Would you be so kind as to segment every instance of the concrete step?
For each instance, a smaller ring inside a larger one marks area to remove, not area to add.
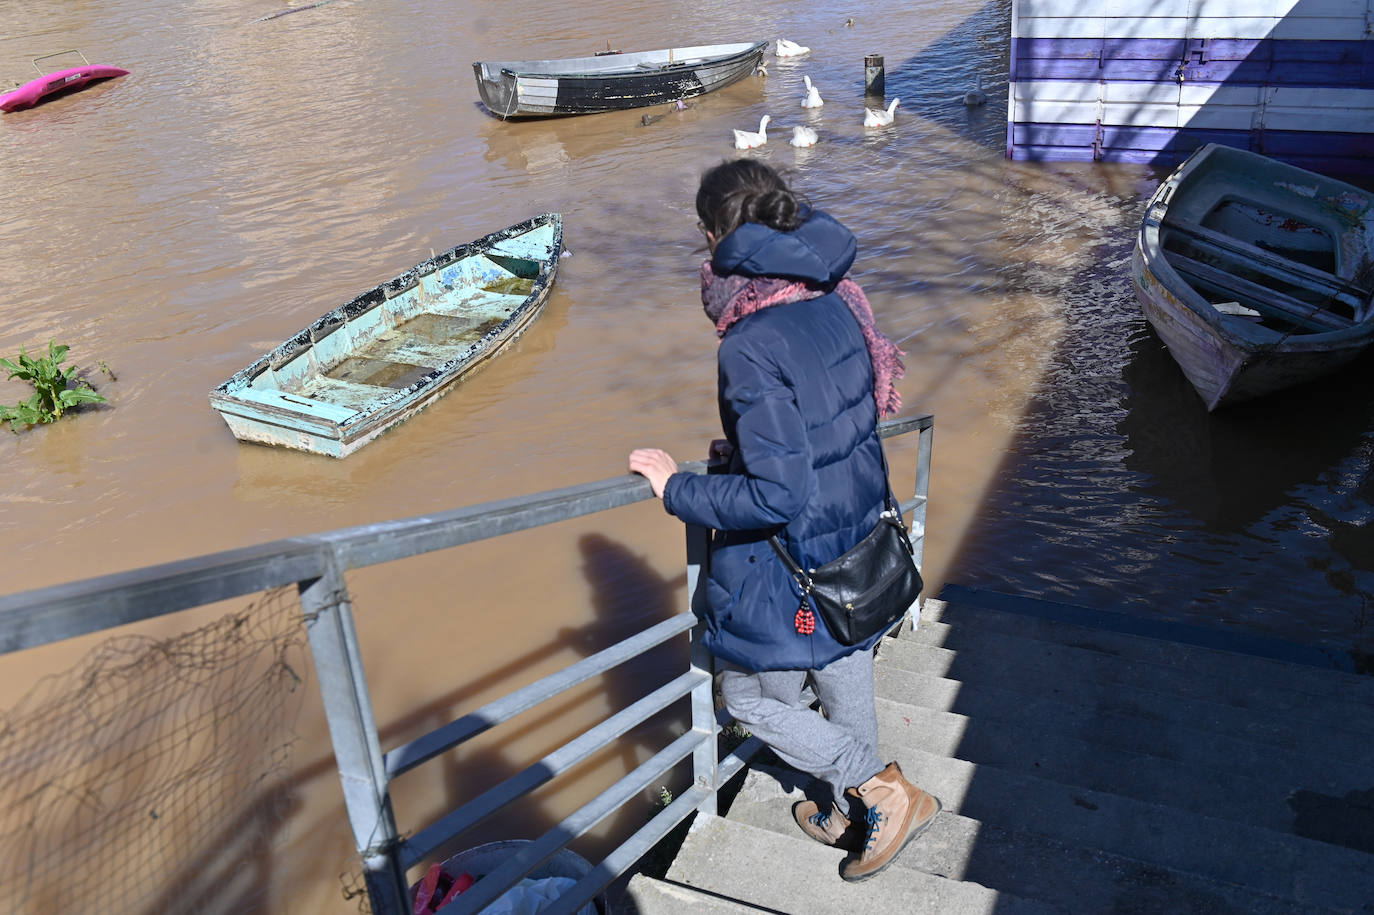
[[[1121,680],[1118,659],[1092,651],[995,633],[960,634],[950,640],[958,649],[921,644],[916,633],[892,641],[881,653],[887,665],[962,681],[971,690],[990,686],[1022,693],[1033,702],[1047,696],[1090,713],[1136,716],[1148,727],[1178,724],[1328,759],[1361,762],[1367,759],[1374,735],[1354,733],[1338,726],[1341,719],[1322,710],[1321,702],[1314,702],[1306,715],[1247,708],[1178,695],[1171,690],[1175,674],[1161,667],[1147,688]]]
[[[893,865],[975,883],[1022,898],[1042,900],[1067,912],[1173,912],[1202,911],[1240,915],[1285,915],[1296,912],[1333,911],[1280,899],[1261,892],[1097,850],[1066,845],[1042,835],[994,826],[945,810],[925,835],[904,850]],[[760,767],[751,772],[728,812],[729,819],[790,836],[801,835],[790,814],[792,805],[806,796],[823,797],[823,790],[806,776],[787,769]]]
[[[1059,644],[1088,648],[1124,660],[1144,661],[1194,672],[1205,671],[1216,679],[1231,682],[1233,693],[1243,700],[1248,681],[1257,681],[1274,688],[1332,700],[1374,705],[1374,678],[1313,664],[1325,657],[1340,661],[1334,650],[1297,645],[1220,630],[1163,621],[1144,620],[1137,617],[1054,602],[951,586],[944,591],[958,596],[954,600],[924,600],[920,620],[960,624],[986,631],[996,631]],[[1310,664],[1276,660],[1274,655],[1314,661]]]
[[[1084,664],[1108,681],[1177,695],[1183,698],[1228,705],[1276,716],[1288,721],[1330,728],[1374,739],[1374,705],[1354,699],[1327,697],[1315,701],[1311,694],[1268,684],[1264,677],[1276,676],[1271,661],[1256,666],[1248,676],[1218,675],[1204,665],[1186,669],[1123,657],[1080,644],[1050,643],[1059,649],[1084,658]],[[948,622],[950,615],[944,615],[944,621],[923,618],[919,630],[903,633],[902,640],[957,651],[978,647],[986,639],[1005,639],[1033,651],[1048,640],[978,625],[978,621]]]
[[[1374,855],[1259,827],[1193,814],[1173,807],[1059,783],[937,755],[897,743],[880,733],[880,756],[898,761],[908,779],[940,797],[947,810],[1005,830],[1031,832],[1070,846],[1100,850],[1113,855],[1238,886],[1305,905],[1357,910],[1374,898]]]
[[[1218,649],[1212,634],[1178,631],[1071,607],[1011,598],[967,607],[927,600],[920,630],[883,643],[877,668],[880,756],[899,762],[909,779],[942,798],[946,812],[877,879],[846,885],[836,873],[846,854],[805,838],[790,817],[791,803],[818,787],[800,773],[754,767],[723,819],[699,817],[668,878],[741,905],[773,912],[835,912],[857,907],[878,912],[1207,912],[1268,915],[1374,910],[1374,679],[1286,661],[1282,645],[1246,644],[1253,654]],[[1184,644],[1166,641],[1172,630]]]
[[[959,716],[955,720],[926,722],[931,748],[952,756],[963,754],[962,741],[979,739],[995,755],[1001,740],[1003,758],[1016,754],[1030,757],[1030,747],[1044,748],[1059,738],[1099,746],[1109,755],[1128,753],[1235,774],[1240,779],[1257,779],[1279,788],[1302,789],[1338,796],[1374,786],[1374,771],[1367,751],[1363,760],[1327,759],[1313,748],[1290,749],[1186,722],[1144,716],[1111,700],[1111,688],[1064,681],[1036,695],[988,684],[984,678],[968,684],[899,667],[893,652],[879,660],[876,693],[880,698]],[[994,755],[977,761],[1001,763]],[[1082,749],[1079,743],[1071,743],[1065,749]]]
[[[755,915],[773,910],[750,906],[716,894],[705,892],[677,883],[652,878],[637,873],[629,880],[624,895],[611,907],[611,915],[704,915]]]
[[[667,876],[672,880],[768,910],[796,915],[832,915],[839,912],[910,913],[914,915],[1046,915],[1060,911],[1044,903],[1020,899],[974,883],[954,880],[896,865],[861,883],[847,883],[837,875],[845,853],[804,838],[798,839],[724,818],[699,815]]]
[[[1065,650],[1072,656],[1079,653],[1097,676],[1110,682],[1168,693],[1186,698],[1261,712],[1301,725],[1333,729],[1374,740],[1374,704],[1341,697],[1325,697],[1316,702],[1310,693],[1294,691],[1281,684],[1270,687],[1265,678],[1276,675],[1272,662],[1256,663],[1248,675],[1216,675],[1201,661],[1198,667],[1182,668],[1135,660],[1079,643],[1051,643],[1059,650]],[[903,633],[901,640],[958,651],[977,648],[991,638],[1034,651],[1048,641],[1023,634],[979,626],[975,620],[953,623],[924,618],[916,631]]]
[[[974,719],[880,698],[877,703],[880,733],[885,734],[890,745],[910,746],[933,753],[957,758],[982,766],[992,766],[1052,781],[1168,805],[1196,813],[1292,833],[1297,814],[1287,801],[1293,792],[1309,785],[1266,781],[1217,768],[1181,762],[1105,746],[1036,727]]]

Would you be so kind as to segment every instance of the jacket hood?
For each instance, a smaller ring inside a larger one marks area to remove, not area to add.
[[[857,243],[853,234],[839,222],[821,210],[813,209],[805,222],[793,232],[783,232],[758,223],[745,223],[720,241],[712,258],[712,268],[718,275],[771,276],[801,280],[832,287],[846,275],[856,257]]]

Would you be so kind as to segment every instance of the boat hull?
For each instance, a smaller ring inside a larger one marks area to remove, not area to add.
[[[129,71],[116,67],[100,65],[89,65],[81,67],[65,69],[44,75],[0,96],[0,111],[9,112],[30,107],[51,96],[80,89],[94,81],[126,75]]]
[[[542,310],[556,275],[562,245],[561,220],[556,214],[544,215],[440,254],[325,315],[221,384],[210,395],[210,401],[238,439],[343,458],[418,413],[515,341]]]
[[[1143,217],[1132,261],[1132,283],[1142,311],[1209,410],[1272,393],[1339,370],[1374,342],[1374,308],[1366,285],[1374,270],[1374,194],[1253,154],[1221,147],[1205,147],[1160,186]]]
[[[767,42],[688,47],[654,51],[541,61],[491,61],[472,64],[480,97],[488,110],[501,119],[552,117],[622,110],[693,98],[729,85],[754,72],[762,59]]]

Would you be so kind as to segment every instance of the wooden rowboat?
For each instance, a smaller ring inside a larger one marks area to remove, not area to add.
[[[548,60],[475,62],[473,66],[479,93],[486,108],[502,119],[583,114],[648,106],[699,96],[731,84],[756,71],[768,42],[754,42],[678,48],[628,53],[614,52],[587,57]]]
[[[219,411],[237,438],[343,458],[444,395],[459,380],[511,343],[541,311],[554,281],[562,249],[561,216],[546,214],[441,253],[331,311],[211,391],[210,404]]]
[[[1253,153],[1210,143],[1197,151],[1160,186],[1149,203],[1137,237],[1131,272],[1136,295],[1148,320],[1210,410],[1285,388],[1338,370],[1374,342],[1374,193]]]
[[[0,95],[0,111],[9,112],[33,106],[50,97],[78,90],[95,81],[126,75],[129,71],[116,67],[104,65],[92,65],[79,50],[74,49],[41,56],[33,59],[33,65],[39,73],[39,77]],[[78,54],[83,58],[84,66],[64,69],[46,73],[38,66],[38,61],[66,54]]]

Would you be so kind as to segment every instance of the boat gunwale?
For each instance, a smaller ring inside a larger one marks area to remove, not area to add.
[[[677,68],[686,71],[735,63],[756,53],[762,54],[768,47],[769,41],[747,43],[736,43],[656,49],[625,54],[514,61],[477,61],[472,64],[475,69],[483,67],[513,79],[524,77],[550,79],[613,79],[648,76],[674,72]],[[564,70],[530,69],[531,65],[557,65],[590,64],[610,60],[621,61],[647,55],[659,55],[685,51],[708,50],[713,48],[741,48],[742,50],[710,56],[697,55],[688,62],[681,62],[681,67],[649,69],[623,66],[604,70]]]

